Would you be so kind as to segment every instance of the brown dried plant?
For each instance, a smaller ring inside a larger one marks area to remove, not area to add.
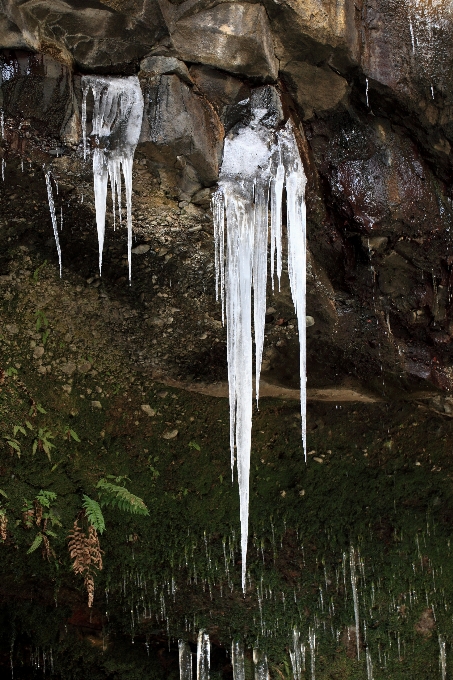
[[[83,527],[79,526],[79,519],[87,521],[84,513],[75,520],[72,532],[70,533],[68,545],[70,557],[73,561],[73,569],[76,574],[83,576],[85,586],[88,596],[88,606],[92,607],[94,596],[94,576],[97,570],[101,571],[103,567],[102,560],[102,553],[97,532],[95,528],[89,523],[87,532]]]
[[[7,532],[8,518],[6,514],[7,513],[4,513],[0,515],[0,537],[3,542],[7,539]]]

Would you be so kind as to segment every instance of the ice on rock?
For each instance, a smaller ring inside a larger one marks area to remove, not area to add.
[[[129,281],[131,277],[132,223],[132,166],[135,149],[139,139],[143,114],[144,102],[139,80],[136,76],[124,77],[82,76],[83,97],[82,108],[82,119],[84,158],[87,152],[87,95],[92,91],[94,101],[91,136],[94,142],[93,159],[93,170],[96,218],[99,248],[99,268],[101,272],[105,225],[107,190],[108,179],[111,187],[114,222],[116,227],[115,208],[115,199],[117,200],[119,215],[121,222],[121,170],[123,174],[126,199],[126,215],[128,238]]]
[[[52,189],[51,182],[51,173],[49,169],[45,174],[45,178],[48,198],[48,201],[51,218],[54,234],[59,260],[59,264],[60,278],[62,274],[62,263],[61,250],[58,233],[58,228],[56,215]]]
[[[180,680],[192,680],[192,657],[191,650],[187,642],[180,640],[178,641],[179,657]]]
[[[210,668],[210,641],[208,633],[204,630],[200,630],[198,635],[197,646],[197,680],[209,680]]]
[[[232,471],[236,452],[240,498],[242,569],[242,587],[245,592],[246,563],[248,534],[249,480],[253,397],[253,363],[251,299],[253,287],[254,306],[253,313],[255,348],[255,375],[256,397],[258,402],[263,347],[266,306],[267,259],[269,227],[268,210],[271,209],[271,274],[273,279],[275,260],[277,276],[280,280],[282,265],[282,198],[285,185],[287,196],[288,265],[293,299],[298,317],[301,366],[301,403],[303,444],[306,451],[306,421],[305,370],[306,364],[305,325],[305,272],[306,266],[305,189],[306,179],[291,121],[279,129],[283,116],[277,92],[271,85],[252,90],[250,122],[233,130],[226,139],[218,189],[213,199],[215,247],[216,285],[226,314],[228,369],[230,408],[230,442]]]

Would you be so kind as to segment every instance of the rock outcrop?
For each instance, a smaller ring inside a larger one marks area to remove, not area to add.
[[[447,3],[422,4],[414,0],[358,2],[329,0],[250,3],[201,0],[106,0],[87,3],[74,0],[3,0],[0,6],[0,45],[2,56],[0,99],[5,125],[1,153],[6,166],[16,158],[53,165],[55,173],[69,171],[85,187],[89,170],[81,163],[80,78],[84,73],[139,74],[145,98],[145,112],[138,154],[143,201],[136,221],[137,233],[151,233],[160,218],[167,224],[170,204],[163,201],[159,218],[146,206],[152,192],[163,192],[177,213],[210,231],[209,200],[218,175],[224,137],[250,115],[251,90],[265,83],[274,83],[281,93],[285,111],[297,124],[308,178],[307,198],[309,229],[308,312],[315,322],[308,330],[308,376],[314,387],[355,380],[381,392],[383,378],[389,389],[417,389],[426,382],[444,390],[453,387],[451,279],[452,162],[453,126],[452,12]],[[298,372],[296,344],[286,282],[270,304],[280,310],[269,314],[269,343],[264,367],[265,379],[295,387]],[[206,380],[219,376],[217,350],[201,361],[193,359]],[[224,339],[221,327],[213,327],[210,341]],[[204,310],[212,319],[217,312],[213,299]],[[273,328],[286,328],[285,338],[273,338]],[[198,274],[212,286],[205,263]]]

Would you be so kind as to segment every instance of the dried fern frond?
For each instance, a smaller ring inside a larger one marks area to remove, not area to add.
[[[8,518],[6,514],[7,513],[4,513],[0,515],[0,537],[3,542],[7,539],[7,532]]]
[[[77,518],[74,523],[73,529],[69,536],[68,547],[70,556],[73,561],[73,567],[74,573],[83,576],[85,585],[88,595],[88,607],[92,606],[94,595],[94,570],[102,570],[103,566],[102,561],[102,553],[96,528],[89,524],[88,527],[88,535],[84,528],[79,526],[79,518]]]

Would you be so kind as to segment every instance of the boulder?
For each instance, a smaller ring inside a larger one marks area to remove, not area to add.
[[[176,75],[163,75],[157,78],[142,78],[145,95],[145,110],[141,135],[142,151],[168,174],[173,169],[175,173],[175,181],[184,177],[188,186],[180,186],[181,192],[190,195],[203,186],[213,184],[217,179],[223,136],[223,127],[214,109],[203,96],[197,93]]]
[[[221,120],[226,132],[242,119],[250,113],[250,89],[246,83],[231,75],[208,66],[200,65],[193,65],[190,69],[190,75],[199,90],[214,107]]]
[[[306,119],[312,118],[314,112],[321,113],[333,109],[342,101],[349,89],[347,80],[328,67],[320,67],[304,62],[292,60],[280,71],[283,77],[301,110],[302,115]]]
[[[171,36],[174,47],[184,61],[200,63],[218,68],[230,72],[258,78],[267,81],[276,80],[278,73],[278,63],[275,56],[271,29],[265,9],[262,5],[256,4],[227,2],[177,21]]]
[[[157,0],[147,0],[148,19],[152,16],[152,21],[146,21],[140,16],[128,16],[94,0],[23,0],[19,3],[15,0],[3,0],[7,17],[19,27],[29,47],[35,50],[50,53],[64,63],[69,64],[73,62],[80,68],[107,72],[130,70],[134,63],[148,53],[156,43],[169,34]]]

